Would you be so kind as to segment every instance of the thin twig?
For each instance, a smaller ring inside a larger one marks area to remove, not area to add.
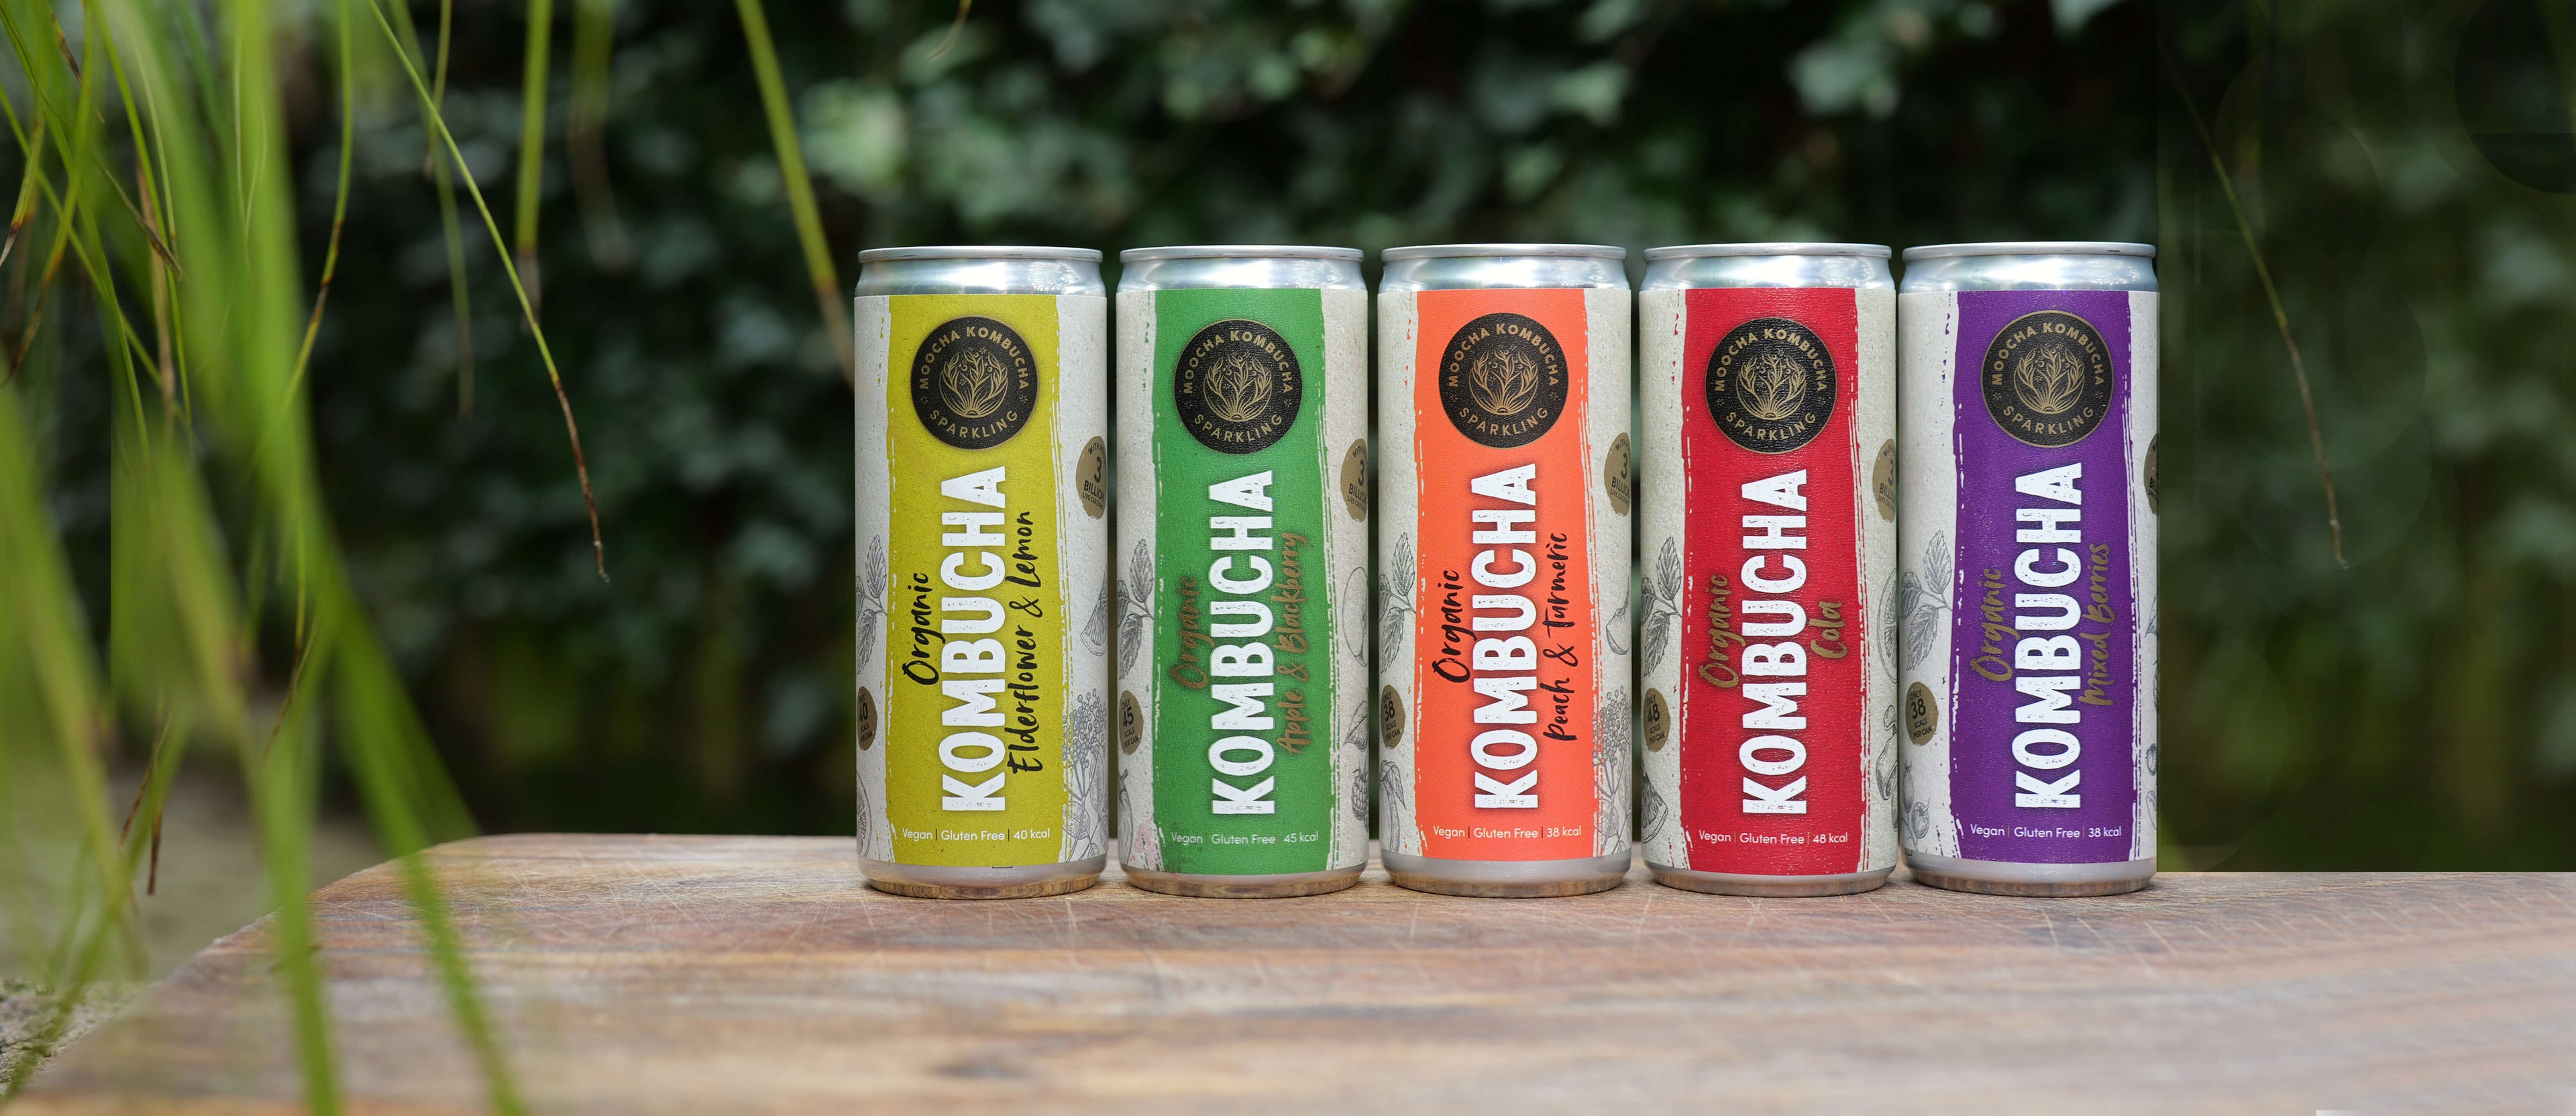
[[[157,353],[156,367],[162,394],[165,421],[174,421],[177,414],[177,383],[173,345],[173,329],[169,320],[171,312],[171,271],[156,256],[151,266],[151,289],[154,335]],[[156,196],[147,183],[140,183],[146,223],[158,223]],[[144,172],[138,166],[138,176]]]
[[[160,770],[171,723],[164,708],[160,726],[148,756],[143,779],[139,781],[134,800],[119,830],[120,847],[130,834],[132,827],[144,804],[156,773]],[[146,895],[153,895],[157,890],[157,867],[163,820],[166,815],[166,798],[154,811],[150,820],[151,833]]]
[[[2304,417],[2308,438],[2321,482],[2334,559],[2339,568],[2348,569],[2335,487],[2326,455],[2312,390],[2303,360],[2274,281],[2225,166],[2183,80],[2179,66],[2159,36],[2158,53],[2183,104],[2200,143],[2235,218],[2288,355]]]
[[[932,61],[938,60],[946,55],[959,41],[971,10],[972,0],[959,0],[957,12],[947,33],[940,44],[927,58]]]
[[[156,769],[170,730],[170,720],[164,708],[161,712],[160,725],[150,751],[144,779],[140,781],[128,811],[119,828],[119,840],[121,844],[130,834],[134,820],[139,815],[151,782],[151,772]]]
[[[21,179],[18,199],[13,208],[5,244],[0,244],[0,265],[4,265],[12,258],[15,248],[26,225],[34,216],[37,197],[36,176],[41,173],[41,153],[45,140],[46,120],[39,116],[35,128],[35,137],[31,145],[20,131],[14,108],[0,97],[0,109],[7,109],[14,137],[19,141],[26,160]]]

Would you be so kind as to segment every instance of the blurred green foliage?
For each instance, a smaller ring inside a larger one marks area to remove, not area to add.
[[[2576,143],[2576,38],[2563,5],[2524,0],[2423,6],[2241,5],[2164,21],[2170,61],[2159,106],[2164,332],[2164,819],[2186,862],[2236,867],[2565,869],[2576,863],[2576,455],[2569,396],[2576,329]],[[2339,506],[2346,568],[2339,568],[2284,342],[2241,227],[2277,281],[2285,325],[2305,363]],[[2212,135],[2205,149],[2189,117],[2196,110]],[[2240,199],[2230,206],[2211,156]]]
[[[2459,50],[2475,3],[2402,17],[2369,5],[1865,0],[984,1],[956,31],[950,2],[812,0],[769,7],[836,255],[898,243],[1340,243],[1539,239],[1651,244],[1740,239],[2152,239],[2165,247],[2163,788],[2169,867],[2568,867],[2576,856],[2575,445],[2564,403],[2576,215],[2567,196],[2515,182],[2461,127]],[[560,418],[489,243],[465,238],[474,314],[467,347],[448,308],[447,253],[417,114],[387,98],[357,128],[358,197],[312,380],[326,491],[356,580],[476,814],[493,828],[849,832],[850,402],[808,287],[735,15],[725,4],[584,0],[561,8],[540,203],[543,318],[583,426],[613,581],[597,578]],[[445,109],[479,181],[500,206],[517,171],[524,5],[460,4]],[[2185,99],[2206,119],[2305,360],[2339,497],[2349,569],[2336,567],[2288,353]],[[338,151],[328,98],[288,83],[306,251],[324,242]],[[65,392],[58,511],[77,536],[100,403]],[[2563,102],[2530,131],[2566,130],[2565,74],[2543,53],[2478,103]],[[2489,35],[2503,49],[2543,50],[2538,33]]]

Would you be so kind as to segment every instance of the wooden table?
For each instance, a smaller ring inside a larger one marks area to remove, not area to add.
[[[521,836],[471,840],[436,850],[526,1091],[539,1112],[1403,1112],[1792,1110],[2309,1112],[2315,1109],[2576,1111],[2576,875],[2169,874],[2138,895],[2082,901],[1960,896],[1900,881],[1865,897],[1757,901],[1679,893],[1645,879],[1594,897],[1516,901],[1443,898],[1394,889],[1376,869],[1354,890],[1306,900],[1193,900],[1146,894],[1115,879],[1074,897],[982,903],[904,899],[866,889],[849,839]],[[39,1077],[19,1112],[285,1112],[298,1094],[262,924],[215,943]],[[450,1022],[394,874],[382,865],[331,885],[316,898],[347,1089],[358,1111],[441,1113],[477,1110],[481,1083]]]

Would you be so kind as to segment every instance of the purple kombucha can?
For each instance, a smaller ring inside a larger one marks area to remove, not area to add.
[[[1900,296],[1898,589],[1893,617],[1902,684],[1903,849],[1916,880],[1953,890],[2032,896],[2101,896],[2141,889],[2156,872],[2157,305],[2152,246],[2126,243],[2027,241],[1908,248]]]

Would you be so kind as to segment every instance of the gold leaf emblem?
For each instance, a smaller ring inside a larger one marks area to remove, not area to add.
[[[1477,443],[1494,448],[1519,448],[1546,436],[1567,412],[1572,390],[1563,347],[1543,322],[1517,313],[1495,312],[1473,319],[1453,332],[1439,359],[1437,381],[1440,406],[1457,432]]]
[[[1804,371],[1791,358],[1776,352],[1762,354],[1746,364],[1738,373],[1737,395],[1747,412],[1764,422],[1778,422],[1798,414],[1807,394]]]
[[[1262,416],[1271,397],[1273,376],[1248,354],[1238,352],[1227,355],[1205,374],[1203,392],[1210,412],[1227,423],[1248,423]]]
[[[1703,383],[1710,417],[1725,436],[1742,448],[1766,455],[1799,450],[1825,434],[1836,411],[1840,381],[1828,344],[1814,330],[1794,319],[1773,317],[1744,322],[1725,335],[1710,354]]]
[[[1539,386],[1539,365],[1531,355],[1516,348],[1503,348],[1477,358],[1469,370],[1469,384],[1472,396],[1479,407],[1492,416],[1501,417],[1515,415],[1526,409],[1537,397]]]
[[[1004,361],[980,347],[962,347],[941,369],[938,384],[942,401],[955,415],[968,420],[984,419],[1001,407],[1008,394],[1010,371]]]
[[[2061,346],[2049,345],[2034,348],[2023,355],[2014,368],[2013,384],[2016,397],[2026,407],[2038,414],[2055,415],[2068,412],[2082,396],[2084,385],[2084,369],[2082,355]]]

